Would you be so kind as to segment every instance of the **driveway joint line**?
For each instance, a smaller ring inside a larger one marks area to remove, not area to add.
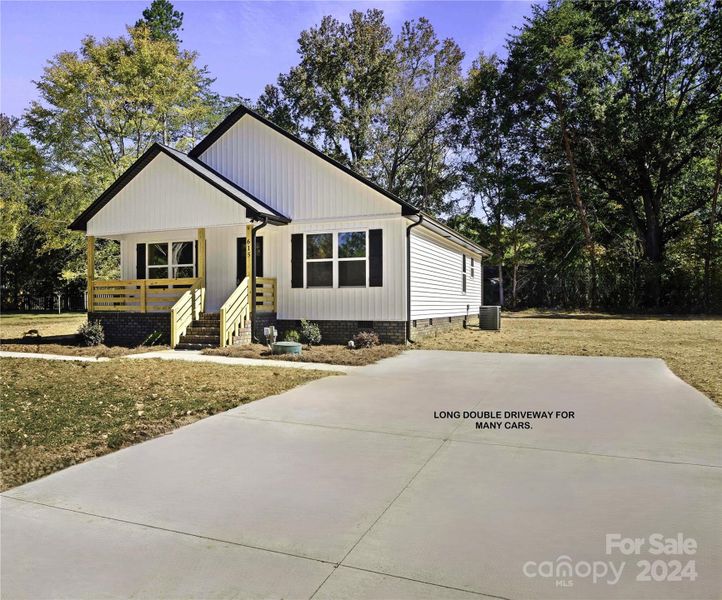
[[[234,418],[239,418],[256,421],[314,427],[326,429],[333,429],[345,431],[351,431],[363,433],[370,433],[388,435],[399,437],[406,437],[410,438],[442,441],[446,438],[429,434],[418,434],[369,429],[359,428],[341,425],[330,425],[317,423],[313,423],[256,417],[239,414],[233,414],[223,413],[219,416]]]
[[[399,579],[423,584],[467,593],[500,600],[512,600],[511,598],[477,591],[444,584],[436,583],[424,580],[414,578],[361,567],[345,564],[342,567],[351,569]]]
[[[78,514],[129,525],[161,531],[174,534],[246,548],[295,558],[317,562],[337,567],[338,563],[334,561],[301,555],[279,550],[262,547],[235,541],[212,537],[194,533],[182,531],[151,524],[138,522],[65,507],[53,505],[33,500],[15,497],[2,492],[0,497],[16,501],[45,507],[46,508]]]
[[[700,463],[631,456],[614,455],[587,451],[513,444],[508,444],[483,440],[460,439],[451,437],[462,424],[457,425],[451,432],[437,436],[430,434],[418,434],[380,430],[358,428],[341,425],[333,425],[257,417],[240,414],[222,413],[216,416],[256,421],[314,427],[337,430],[379,434],[416,439],[436,440],[472,444],[485,445],[526,450],[535,450],[549,452],[555,452],[585,456],[590,456],[620,460],[629,460],[705,468],[722,469],[722,465]]]
[[[446,443],[444,439],[420,467],[417,469],[409,480],[395,496],[377,517],[361,535],[358,539],[335,566],[331,573],[325,578],[310,597],[310,600],[312,600],[321,588],[336,570],[340,566],[342,566],[344,561],[385,514],[396,501],[409,487],[421,472],[437,454]]]
[[[493,446],[526,450],[532,450],[589,456],[621,460],[628,460],[648,462],[705,468],[722,469],[722,465],[717,465],[678,461],[640,457],[614,455],[576,450],[519,445],[485,441],[483,440],[452,439],[449,441],[453,442]]]

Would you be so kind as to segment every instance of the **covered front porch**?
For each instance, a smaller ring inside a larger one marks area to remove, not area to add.
[[[89,318],[101,321],[115,337],[139,340],[146,334],[149,342],[154,338],[167,338],[172,348],[190,348],[227,345],[239,341],[250,342],[253,317],[258,313],[276,313],[276,277],[258,277],[255,229],[251,222],[244,225],[210,229],[211,247],[233,243],[238,246],[231,255],[222,248],[214,253],[209,265],[207,228],[166,232],[135,233],[131,236],[112,236],[120,243],[122,279],[100,279],[95,277],[95,258],[96,236],[87,235],[87,277]],[[239,266],[230,264],[234,255]]]

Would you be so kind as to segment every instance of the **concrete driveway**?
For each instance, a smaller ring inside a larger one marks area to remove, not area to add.
[[[4,493],[2,501],[2,594],[4,598],[453,598],[721,598],[722,587],[722,411],[655,360],[413,351],[343,376],[333,376],[196,423],[168,435],[86,463]],[[444,411],[530,411],[551,411],[551,419],[503,418],[501,429],[476,429],[477,419],[436,418]],[[531,428],[507,428],[506,422],[528,422]],[[556,418],[558,412],[574,412],[574,418]],[[652,553],[663,546],[669,554]]]

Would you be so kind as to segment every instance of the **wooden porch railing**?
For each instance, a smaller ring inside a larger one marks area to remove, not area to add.
[[[171,347],[174,349],[179,342],[181,337],[186,331],[193,321],[199,318],[204,309],[205,299],[205,288],[201,287],[200,283],[196,283],[189,289],[185,291],[171,309]]]
[[[201,278],[180,278],[176,279],[113,280],[94,280],[90,291],[88,311],[93,312],[104,312],[108,311],[123,312],[165,312],[170,311],[183,294],[193,287],[201,288]]]
[[[232,340],[233,336],[238,334],[239,329],[245,327],[250,319],[249,277],[246,277],[231,294],[220,309],[220,346],[225,348]]]
[[[256,310],[259,312],[277,312],[276,287],[276,278],[260,277],[256,277]]]

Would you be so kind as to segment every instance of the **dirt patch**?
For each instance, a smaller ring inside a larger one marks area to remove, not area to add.
[[[273,355],[266,345],[259,344],[249,344],[251,345],[233,346],[203,350],[203,354],[234,357],[281,360],[300,362],[323,363],[340,365],[361,366],[374,363],[384,358],[395,356],[404,350],[405,346],[384,344],[368,348],[351,349],[342,345],[334,345],[304,346],[301,356],[281,355]]]

